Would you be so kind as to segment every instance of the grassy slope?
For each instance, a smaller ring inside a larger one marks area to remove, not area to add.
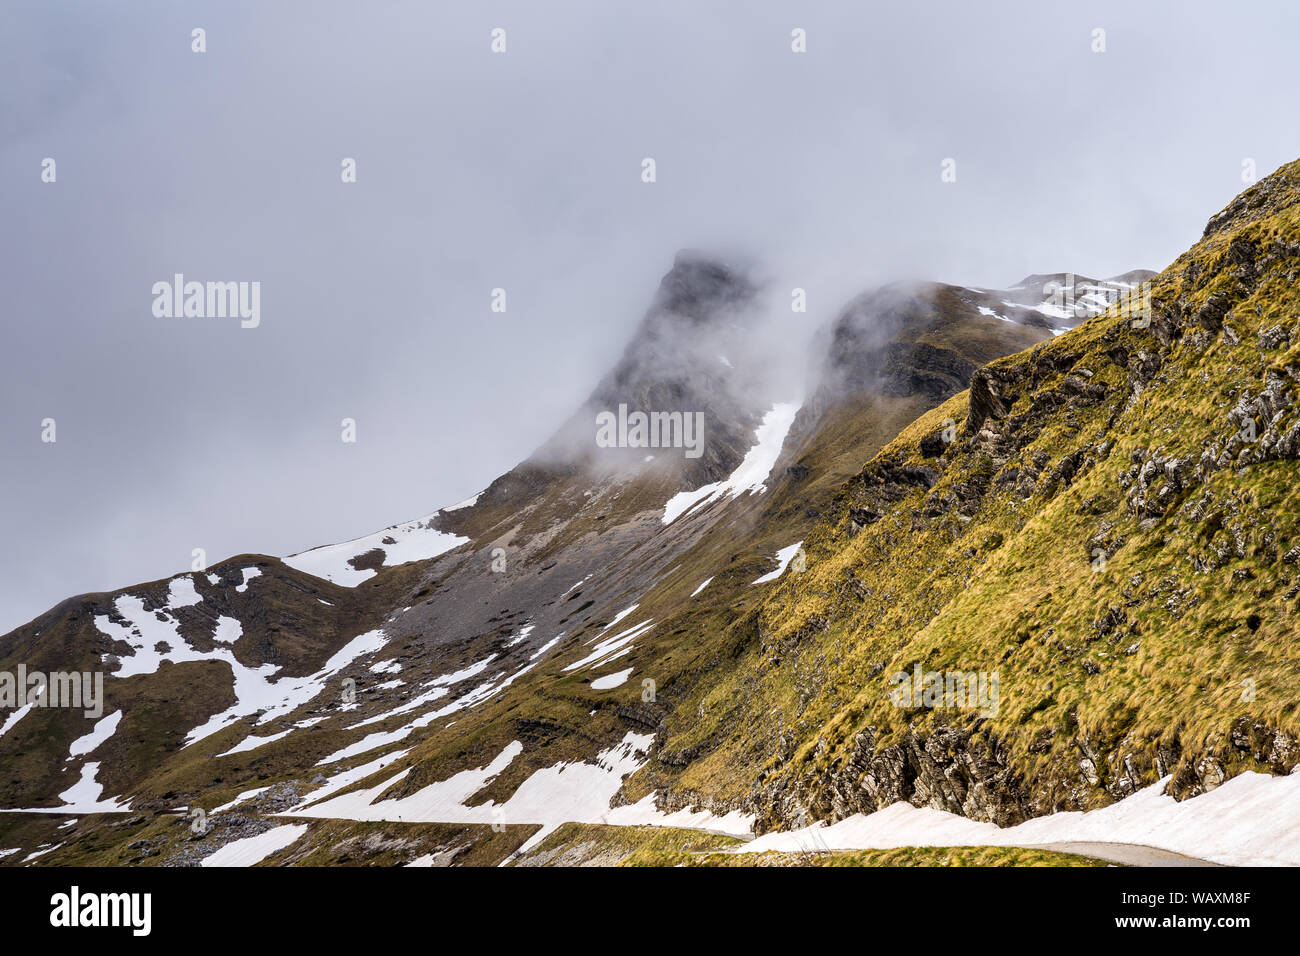
[[[986,867],[1005,866],[1028,867],[1103,867],[1115,865],[1103,860],[1052,851],[997,847],[905,847],[889,850],[817,851],[790,853],[769,852],[754,854],[639,854],[619,865],[666,866],[784,867],[795,866],[860,867]]]
[[[996,847],[911,847],[883,850],[738,854],[730,852],[743,845],[742,841],[723,835],[669,827],[615,827],[567,823],[514,861],[511,865],[538,866],[691,866],[728,867],[819,866],[1107,866],[1106,861],[1052,851]]]
[[[372,786],[409,764],[411,772],[386,795],[405,796],[469,766],[483,766],[513,740],[523,741],[525,752],[475,796],[475,802],[503,801],[533,772],[561,761],[587,760],[629,731],[654,732],[671,712],[697,710],[703,704],[695,690],[715,672],[730,668],[754,636],[754,611],[770,586],[753,587],[750,582],[771,568],[770,554],[800,539],[831,504],[841,482],[930,403],[921,396],[889,397],[876,395],[843,402],[826,410],[806,445],[789,463],[807,470],[801,475],[783,467],[769,483],[769,493],[732,502],[724,519],[692,543],[638,600],[638,611],[623,626],[654,618],[655,627],[613,666],[565,672],[561,667],[588,654],[588,643],[608,621],[595,617],[570,628],[561,647],[543,665],[521,676],[506,693],[434,725],[408,757],[356,787]],[[559,483],[519,523],[519,540],[555,526],[538,561],[603,530],[600,514],[659,513],[672,488],[651,474],[625,487],[598,515],[572,513],[583,503],[580,479]],[[1039,333],[995,320],[972,319],[969,308],[950,307],[941,320],[914,331],[908,338],[979,361],[1034,339]],[[666,753],[655,754],[650,770],[636,778],[625,794],[632,801],[673,781],[677,765],[707,741],[681,740]],[[633,667],[633,678],[614,690],[594,691],[589,682],[604,672]],[[667,529],[637,547],[649,551],[664,547],[674,531]],[[655,681],[656,700],[642,700],[643,679]],[[696,598],[690,594],[710,576],[714,581]],[[568,596],[576,605],[587,589],[582,587]],[[676,794],[670,800],[683,803],[695,795]]]
[[[525,741],[525,754],[475,799],[504,799],[532,771],[560,760],[586,759],[630,729],[664,729],[660,754],[626,788],[630,799],[660,787],[670,788],[669,803],[715,798],[732,803],[748,797],[756,776],[772,772],[772,758],[824,723],[837,724],[875,659],[860,660],[862,648],[842,648],[834,641],[810,655],[801,647],[808,621],[802,601],[837,603],[843,595],[839,578],[825,578],[848,498],[833,502],[836,486],[928,404],[914,397],[874,399],[835,411],[799,463],[809,468],[805,478],[782,473],[768,491],[701,538],[644,598],[636,618],[653,617],[661,623],[618,664],[635,667],[634,680],[614,691],[593,691],[588,684],[595,672],[562,673],[558,666],[587,652],[581,644],[606,622],[590,620],[569,636],[553,664],[526,674],[506,694],[434,727],[407,759],[383,771],[379,779],[394,775],[406,763],[414,769],[391,794],[408,793],[466,767],[483,764],[514,738]],[[227,730],[191,753],[157,755],[149,763],[169,758],[145,789],[151,803],[215,805],[254,785],[305,779],[303,767],[360,734],[341,735],[333,724],[314,728],[305,751],[303,734],[255,751],[212,760],[237,737]],[[570,516],[583,482],[562,480],[569,498],[552,495],[521,518],[504,506],[467,518],[522,540],[537,534],[551,553],[604,530],[599,515],[568,521],[552,535],[552,518]],[[798,588],[779,590],[776,601],[764,601],[775,586],[751,587],[749,582],[771,566],[767,555],[801,537],[827,514],[830,519],[809,539],[815,561]],[[911,340],[934,348],[954,349],[979,362],[1005,349],[1005,324],[990,319],[984,327],[928,328]],[[414,568],[389,570],[353,593],[375,617],[414,590],[417,599],[428,595],[429,581],[419,592]],[[843,555],[845,561],[868,561],[887,589],[900,587],[892,578],[909,571],[887,550]],[[618,510],[658,510],[670,490],[653,480],[633,486]],[[967,409],[959,396],[909,430],[912,445],[945,418],[962,419]],[[162,689],[168,702],[185,703],[192,676]],[[640,701],[640,678],[652,676],[660,689],[657,702]],[[914,573],[931,573],[928,551],[911,557]],[[896,443],[886,455],[916,456],[914,448]],[[689,593],[710,574],[715,582],[694,600]],[[347,600],[346,590],[324,585],[332,601]],[[188,714],[167,722],[189,727],[201,721]],[[315,611],[315,594],[292,595],[291,605],[300,597]],[[123,739],[154,740],[146,729]],[[216,701],[202,701],[203,714],[219,708]],[[900,615],[922,610],[906,601]],[[864,546],[880,529],[857,539]]]

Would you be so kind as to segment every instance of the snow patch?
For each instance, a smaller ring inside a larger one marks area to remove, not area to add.
[[[1008,322],[1013,322],[1013,320],[999,313],[995,310],[984,306],[977,306],[978,310],[981,315],[992,317]]]
[[[37,705],[35,701],[30,701],[11,713],[0,728],[0,737],[2,737]]]
[[[219,806],[210,812],[210,815],[215,815],[226,811],[258,795],[271,789],[271,785],[270,785],[242,792],[232,800]]]
[[[614,659],[610,656],[633,640],[647,631],[653,626],[653,619],[647,620],[600,642],[596,644],[594,650],[584,658],[563,668],[565,672],[575,670],[607,659]],[[632,648],[628,648],[613,656],[620,656]]]
[[[237,619],[219,615],[214,631],[213,640],[218,643],[229,644],[233,643],[242,636],[242,626]]]
[[[168,603],[170,608],[176,608],[197,605],[202,599],[196,590],[193,578],[189,575],[183,575],[172,579],[169,583]]]
[[[69,759],[91,753],[115,733],[123,714],[120,710],[102,718],[97,722],[89,733],[73,741],[69,749]]]
[[[249,736],[233,747],[218,756],[222,757],[255,749],[288,736],[294,728],[266,736]]]
[[[611,811],[604,822],[610,825],[623,826],[651,826],[680,827],[714,831],[737,836],[748,836],[752,831],[755,817],[734,810],[721,817],[705,810],[692,810],[684,808],[667,814],[655,807],[653,794],[649,794],[636,803],[619,807]]]
[[[89,762],[83,765],[79,781],[67,790],[58,795],[64,804],[54,809],[63,812],[86,813],[115,812],[129,808],[111,799],[101,799],[103,787],[96,780],[100,762]]]
[[[773,571],[768,573],[753,581],[752,584],[765,583],[779,579],[801,547],[803,542],[799,541],[792,545],[782,549],[777,552],[778,567]]]
[[[47,846],[43,848],[39,848],[23,858],[21,862],[25,863],[56,850],[65,844],[61,842],[57,844]]]
[[[590,686],[595,690],[605,690],[615,688],[625,683],[632,672],[633,668],[628,669],[612,673],[593,680]]]
[[[431,684],[438,686],[449,686],[478,675],[484,671],[490,662],[496,658],[497,654],[489,654],[487,657],[460,670],[435,678]]]
[[[755,494],[767,491],[765,483],[780,454],[786,436],[800,405],[793,403],[777,403],[764,417],[755,434],[756,442],[733,473],[723,481],[708,484],[696,490],[676,494],[667,502],[661,522],[667,524],[699,506],[726,496],[735,497],[743,493]]]
[[[377,548],[384,552],[383,567],[391,567],[409,562],[431,559],[468,542],[469,538],[436,530],[433,526],[440,511],[419,519],[390,527],[370,535],[339,544],[323,546],[286,557],[284,563],[298,570],[346,587],[354,587],[378,573],[371,569],[358,570],[348,562]],[[385,543],[386,538],[394,543]]]
[[[512,647],[526,640],[536,627],[531,623],[526,623],[512,639],[507,642],[506,647]]]
[[[295,809],[320,801],[331,794],[367,777],[406,755],[410,750],[400,750],[331,776],[319,789],[309,794]]]
[[[202,867],[245,867],[253,865],[296,842],[309,829],[306,824],[278,826],[254,836],[234,841],[222,847],[201,861]]]
[[[580,586],[593,576],[589,574],[585,577],[572,585],[560,595],[562,597]]]
[[[1300,816],[1300,772],[1283,777],[1245,771],[1208,793],[1178,802],[1164,792],[1169,776],[1112,805],[1089,811],[1055,813],[1004,828],[930,808],[918,808],[901,801],[870,814],[856,814],[829,826],[819,824],[799,830],[767,834],[752,841],[737,852],[798,851],[811,844],[828,849],[887,849],[905,846],[1029,846],[1056,843],[1128,843],[1150,846],[1227,865],[1300,865],[1300,830],[1294,823]]]
[[[373,733],[350,745],[344,747],[318,761],[315,766],[322,766],[334,763],[404,739],[415,728],[409,724],[392,731]]]
[[[530,660],[534,661],[556,645],[564,635],[563,632],[537,650],[530,658]]]

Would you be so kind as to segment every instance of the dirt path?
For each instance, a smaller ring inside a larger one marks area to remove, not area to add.
[[[1025,845],[1025,848],[1050,850],[1087,856],[1138,867],[1218,867],[1223,865],[1145,845],[1121,843],[1091,842],[1063,842],[1034,845]]]

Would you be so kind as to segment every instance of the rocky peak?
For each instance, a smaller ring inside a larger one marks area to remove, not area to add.
[[[753,297],[757,290],[748,267],[702,251],[685,249],[678,252],[671,269],[662,279],[650,313],[667,313],[705,323],[725,309],[743,304]]]

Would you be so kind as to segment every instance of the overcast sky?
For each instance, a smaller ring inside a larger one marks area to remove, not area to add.
[[[1253,159],[1261,176],[1299,155],[1300,6],[1292,2],[948,3],[470,2],[6,2],[0,17],[0,541],[0,633],[75,593],[118,588],[186,570],[197,546],[214,562],[241,551],[280,555],[370,532],[469,496],[529,453],[570,413],[613,362],[679,247],[720,248],[754,254],[780,283],[808,288],[808,327],[826,321],[849,296],[888,279],[912,277],[1003,287],[1032,272],[1071,270],[1096,276],[1168,265],[1242,187],[1242,160]],[[152,286],[180,271],[189,279],[261,282],[261,323],[154,316]],[[357,443],[340,441],[342,418],[357,420]],[[356,158],[357,183],[340,182],[343,158]],[[656,159],[657,183],[641,182],[642,158]],[[206,29],[207,53],[192,53],[192,28]],[[807,30],[807,53],[791,52],[793,28]],[[507,290],[507,313],[489,310],[495,287]],[[940,182],[943,159],[956,159],[957,182]],[[490,51],[494,27],[506,29],[506,53]],[[43,419],[55,419],[57,442],[41,441]],[[41,182],[44,158],[56,160],[56,182]],[[1105,29],[1105,53],[1092,53],[1096,27]]]

